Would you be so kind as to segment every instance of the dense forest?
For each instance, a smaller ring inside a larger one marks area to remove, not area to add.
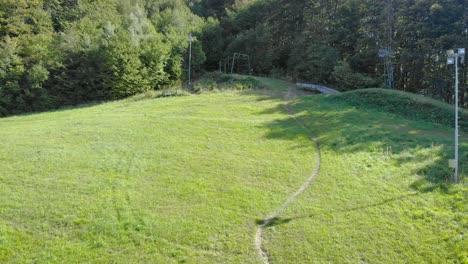
[[[190,32],[200,35],[204,24],[204,19],[194,15],[183,0],[144,0],[138,1],[114,0],[1,0],[0,5],[0,113],[4,115],[28,111],[39,111],[66,105],[120,98],[154,89],[158,89],[181,79],[186,51],[188,46],[187,37]],[[202,64],[205,58],[200,43],[194,43],[195,64]]]
[[[30,111],[40,111],[67,105],[121,98],[153,89],[159,89],[184,80],[187,72],[188,35],[192,33],[198,39],[193,44],[193,65],[198,72],[219,70],[219,61],[237,52],[250,55],[254,74],[271,76],[333,86],[343,90],[384,86],[384,61],[377,56],[379,49],[391,47],[395,81],[394,88],[427,95],[453,103],[453,66],[446,66],[446,49],[468,46],[468,3],[464,0],[374,0],[194,0],[1,0],[0,8],[0,116]],[[460,70],[461,101],[468,105],[468,68],[463,65]]]
[[[394,88],[423,94],[453,103],[453,66],[446,66],[446,50],[461,47],[468,47],[468,2],[464,0],[379,0],[375,1],[363,0],[283,0],[231,1],[223,6],[214,0],[202,0],[193,11],[204,17],[211,16],[218,18],[219,27],[206,32],[204,48],[208,55],[206,66],[210,69],[217,69],[220,55],[226,57],[238,51],[252,56],[254,72],[274,76],[330,85],[345,90],[369,87],[384,86],[384,60],[377,55],[380,49],[391,47],[394,70]],[[463,65],[460,71],[461,88],[464,92],[460,99],[467,105],[467,68]]]

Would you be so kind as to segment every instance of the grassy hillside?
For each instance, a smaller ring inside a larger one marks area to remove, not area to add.
[[[258,260],[252,238],[255,228],[255,219],[278,204],[306,178],[311,166],[313,147],[305,134],[294,142],[269,139],[267,125],[275,120],[287,118],[285,113],[266,113],[268,109],[279,107],[282,101],[276,99],[262,100],[261,96],[228,92],[223,93],[150,100],[135,101],[127,100],[88,108],[0,119],[0,229],[0,262],[122,263],[135,262],[166,263],[254,263]],[[291,121],[287,133],[298,134],[303,130]]]
[[[271,254],[271,263],[297,263],[301,262],[336,263],[468,263],[468,186],[466,178],[468,171],[468,138],[463,134],[461,150],[461,171],[465,178],[461,185],[453,185],[448,182],[453,172],[447,168],[447,159],[453,158],[453,129],[427,121],[412,121],[395,115],[377,111],[372,107],[355,108],[345,95],[298,97],[290,102],[302,122],[318,135],[322,154],[322,169],[316,181],[301,198],[288,208],[287,212],[267,231],[266,246]],[[278,138],[286,138],[280,132],[288,118],[270,125],[278,131],[271,133]],[[295,139],[289,135],[290,141]]]
[[[307,131],[285,112],[283,95],[291,84],[258,77],[264,88],[256,90],[215,92],[192,96],[120,101],[92,107],[0,119],[0,262],[15,263],[47,262],[72,263],[124,263],[132,262],[164,263],[262,263],[253,241],[257,222],[277,207],[307,179],[314,168],[314,147]],[[358,262],[379,263],[463,263],[468,261],[467,216],[468,193],[467,182],[455,186],[447,182],[451,172],[446,168],[446,159],[452,155],[452,129],[425,121],[412,121],[387,113],[355,108],[347,102],[338,102],[336,96],[302,96],[291,99],[291,107],[297,115],[319,138],[322,154],[322,168],[316,182],[288,208],[281,218],[265,230],[265,245],[272,263],[354,263]],[[468,142],[464,136],[462,142],[462,174],[467,178]]]
[[[332,97],[337,102],[345,102],[359,108],[372,109],[384,112],[393,113],[403,117],[415,120],[421,120],[448,125],[453,127],[455,117],[454,110],[454,106],[423,96],[400,91],[384,89],[364,89],[345,93]],[[468,111],[460,108],[459,116],[461,129],[468,132]]]

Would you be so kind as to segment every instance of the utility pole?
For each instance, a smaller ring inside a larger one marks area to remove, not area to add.
[[[189,66],[188,73],[189,83],[189,87],[192,88],[191,70],[191,66],[192,52],[192,43],[194,40],[194,38],[191,33],[188,38],[189,42]]]
[[[458,93],[458,88],[459,84],[458,75],[458,63],[459,57],[462,64],[465,60],[465,48],[458,48],[456,51],[452,50],[447,51],[448,56],[447,61],[447,65],[455,65],[455,94],[454,98],[455,102],[455,143],[454,176],[454,180],[457,184],[459,181],[458,173],[459,153],[459,128],[458,123],[459,119],[458,114],[458,100],[459,102]]]
[[[391,57],[393,52],[390,46],[385,47],[387,48],[381,49],[379,50],[378,55],[381,59],[382,57],[384,61],[384,74],[387,79],[387,84],[389,89],[393,89],[393,66],[392,59]]]
[[[393,52],[392,48],[394,31],[394,19],[393,0],[386,0],[386,7],[388,34],[388,38],[386,46],[379,50],[378,56],[383,59],[384,63],[384,75],[386,78],[387,85],[389,89],[393,89],[394,71],[392,59]]]
[[[459,145],[459,140],[458,113],[458,64],[458,56],[456,56],[455,59],[455,110],[455,163],[454,176],[454,180],[457,184],[458,182],[458,160],[459,151],[458,153]]]
[[[389,33],[388,40],[388,45],[387,49],[389,53],[389,55],[387,59],[388,83],[389,89],[393,89],[394,71],[392,59],[393,51],[392,49],[393,45],[394,30],[395,18],[393,6],[393,0],[387,0],[387,7],[388,33]]]

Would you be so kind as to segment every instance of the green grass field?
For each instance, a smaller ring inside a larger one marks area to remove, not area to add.
[[[187,96],[155,99],[134,98],[90,107],[0,119],[0,263],[263,263],[253,243],[257,222],[277,207],[302,185],[316,166],[314,146],[307,131],[286,113],[282,96],[291,84],[259,77],[267,88],[255,91],[226,91]],[[459,185],[448,184],[447,160],[452,154],[452,128],[423,121],[410,121],[397,115],[357,108],[345,102],[338,102],[331,96],[302,96],[291,99],[290,106],[319,139],[322,155],[322,168],[314,184],[288,208],[281,217],[265,230],[265,247],[272,263],[468,263],[468,189],[466,179]],[[468,170],[468,143],[462,137],[462,173],[465,178]]]
[[[468,191],[466,177],[468,170],[468,141],[466,135],[461,138],[461,171],[465,178],[460,185],[449,184],[452,174],[446,160],[453,157],[453,129],[427,122],[409,121],[398,116],[373,110],[357,109],[349,104],[336,104],[336,95],[297,98],[290,103],[302,122],[318,135],[322,154],[322,168],[318,178],[302,197],[289,207],[287,211],[267,232],[266,247],[271,253],[271,263],[468,263]],[[275,122],[272,127],[280,130],[290,120],[286,119]],[[278,138],[284,138],[283,133],[272,133]],[[287,136],[294,142],[294,135]]]

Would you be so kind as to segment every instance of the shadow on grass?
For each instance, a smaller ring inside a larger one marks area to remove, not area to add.
[[[268,220],[268,221],[260,219],[258,219],[255,221],[257,225],[261,225],[265,227],[271,227],[289,223],[290,222],[294,220],[294,218],[287,218],[275,217],[273,218]]]
[[[414,168],[412,173],[420,177],[408,188],[422,192],[430,192],[436,190],[446,191],[450,188],[451,180],[453,176],[453,170],[448,167],[448,159],[453,158],[453,134],[452,129],[426,122],[411,121],[395,115],[368,110],[359,110],[350,105],[338,104],[330,100],[331,96],[307,96],[305,97],[297,97],[291,101],[290,107],[295,112],[295,116],[318,136],[322,149],[340,154],[364,152],[391,162],[393,166],[400,167],[412,163]],[[307,132],[296,124],[292,117],[280,119],[266,125],[269,131],[266,137],[270,139],[287,139],[292,140],[304,136]],[[460,145],[460,154],[461,174],[462,178],[466,177],[463,164],[468,163],[468,144]],[[260,115],[278,112],[286,112],[285,105],[281,105],[258,113]],[[370,163],[366,165],[370,167],[374,164]],[[462,143],[464,138],[460,138]]]
[[[364,205],[332,211],[328,211],[327,214],[333,214],[344,213],[366,209],[381,206],[390,203],[406,199],[407,198],[415,196],[420,195],[420,193],[411,193],[409,194],[395,197],[381,201],[381,202]],[[276,217],[270,220],[264,227],[270,227],[282,225],[289,223],[293,221],[316,217],[325,214],[323,213],[319,214],[315,214],[305,215],[287,218]],[[265,225],[265,220],[256,220],[256,225]]]
[[[174,87],[176,88],[157,90],[153,90],[146,93],[142,93],[125,98],[112,100],[113,99],[98,101],[92,101],[76,104],[65,105],[54,108],[22,113],[20,112],[9,115],[4,116],[0,116],[0,120],[4,121],[9,117],[15,117],[32,116],[41,114],[46,113],[57,113],[77,110],[82,109],[90,108],[98,106],[109,103],[118,102],[135,102],[144,100],[155,99],[159,99],[171,97],[185,96],[189,93],[187,89],[180,88]]]
[[[58,108],[41,111],[29,112],[20,113],[16,113],[9,115],[4,116],[0,116],[0,121],[6,121],[9,119],[7,118],[16,117],[22,117],[33,116],[42,114],[47,113],[57,113],[70,111],[89,108],[101,105],[106,103],[108,102],[104,102],[96,101],[95,102],[91,102],[75,105],[71,105],[63,106]]]

